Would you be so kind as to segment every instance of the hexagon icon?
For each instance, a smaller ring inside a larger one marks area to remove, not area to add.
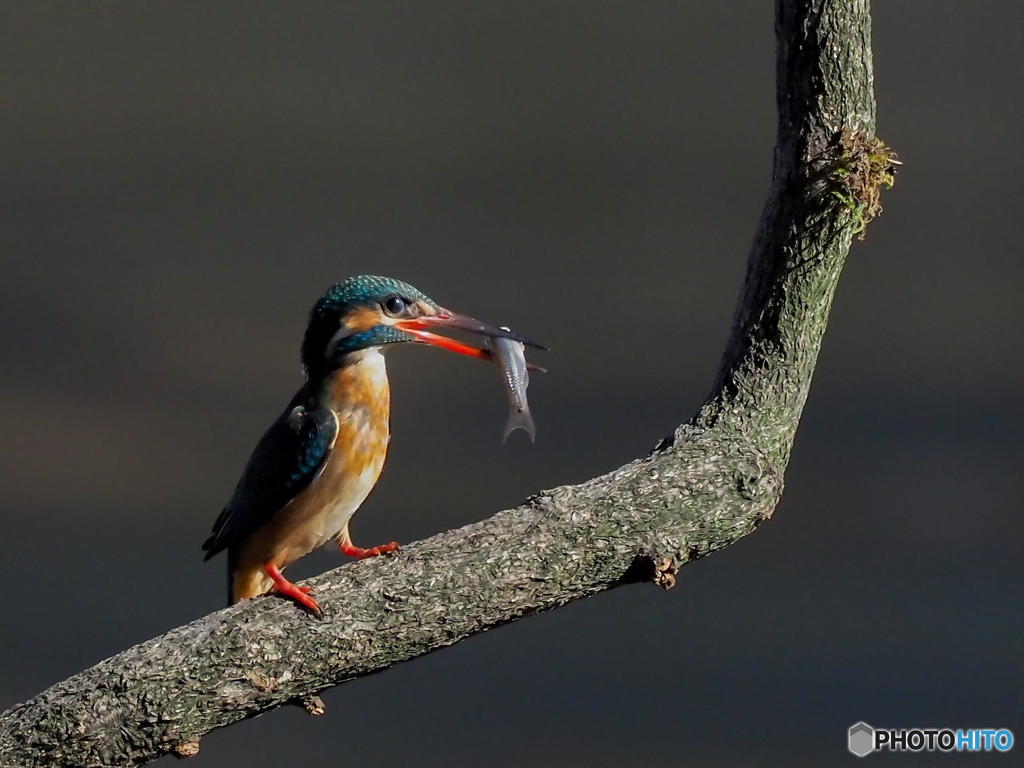
[[[873,751],[874,747],[874,728],[868,724],[862,721],[854,724],[848,730],[848,750],[854,755],[858,757],[865,757]]]

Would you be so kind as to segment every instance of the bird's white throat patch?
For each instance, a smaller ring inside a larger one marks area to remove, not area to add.
[[[348,366],[359,366],[359,374],[374,384],[388,386],[385,359],[380,347],[370,347],[348,354],[346,362]]]

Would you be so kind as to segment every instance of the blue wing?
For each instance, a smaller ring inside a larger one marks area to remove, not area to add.
[[[204,543],[205,559],[238,544],[267,522],[312,482],[322,468],[329,454],[337,433],[337,419],[328,409],[308,409],[299,403],[303,399],[301,391],[289,407],[267,431],[257,445],[230,500],[215,522],[212,535]]]

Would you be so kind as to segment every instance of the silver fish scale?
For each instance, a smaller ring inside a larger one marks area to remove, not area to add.
[[[510,411],[504,434],[503,441],[516,429],[524,429],[533,441],[535,437],[535,430],[528,403],[526,391],[529,384],[529,377],[523,344],[512,340],[495,338],[488,341],[495,361],[501,371],[510,407]],[[510,330],[505,326],[502,330]]]

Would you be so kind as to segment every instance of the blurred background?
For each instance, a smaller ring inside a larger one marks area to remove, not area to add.
[[[519,434],[500,444],[506,404],[494,369],[434,350],[405,347],[388,355],[394,402],[392,454],[380,485],[353,523],[356,542],[412,541],[514,505],[535,490],[586,479],[643,453],[700,405],[715,373],[768,182],[775,125],[773,13],[770,2],[373,2],[5,3],[0,11],[0,353],[0,502],[3,506],[0,709],[15,703],[115,652],[222,606],[224,559],[202,564],[200,546],[258,437],[300,384],[298,349],[309,306],[330,283],[361,271],[402,277],[451,307],[517,328],[552,347],[530,393],[539,430],[535,447]],[[1020,79],[1024,62],[1024,10],[1009,3],[876,2],[873,29],[880,133],[906,162],[882,216],[850,254],[778,512],[755,535],[685,570],[671,594],[638,584],[540,615],[328,692],[325,719],[289,707],[206,736],[197,765],[530,765],[829,765],[847,760],[845,729],[859,719],[880,726],[1010,727],[1024,740],[1021,564],[1022,364],[1017,326],[1024,273]],[[337,552],[321,551],[291,569],[299,579],[342,563]],[[871,759],[920,766],[949,758],[881,755]]]

